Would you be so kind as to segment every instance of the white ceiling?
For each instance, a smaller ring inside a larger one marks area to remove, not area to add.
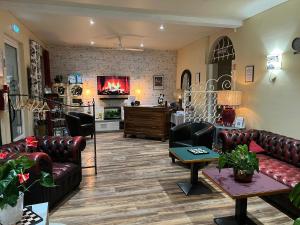
[[[117,39],[112,37],[121,36],[124,47],[139,47],[140,42],[144,42],[145,48],[158,49],[178,49],[197,39],[211,34],[223,28],[236,28],[242,26],[243,20],[262,12],[277,5],[287,1],[288,0],[46,0],[0,0],[0,8],[9,10],[46,43],[51,44],[76,45],[89,45],[90,41],[95,41],[95,46],[108,47],[117,46]],[[163,31],[158,30],[161,23],[167,28]],[[94,19],[95,23],[92,27],[89,23],[90,18]]]

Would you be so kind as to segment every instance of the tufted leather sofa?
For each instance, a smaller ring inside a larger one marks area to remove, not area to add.
[[[233,150],[238,144],[245,144],[249,145],[250,141],[253,140],[263,148],[265,152],[257,155],[259,159],[260,172],[261,172],[286,185],[292,188],[298,183],[300,182],[300,140],[298,140],[263,130],[256,130],[252,129],[247,131],[233,130],[230,131],[224,130],[219,133],[219,138],[222,142],[222,152]],[[300,213],[300,210],[293,206],[288,199],[288,195],[283,194],[281,195],[276,195],[269,197],[264,197],[264,199],[284,212],[293,218],[299,217]]]
[[[56,187],[52,188],[47,188],[43,187],[38,184],[34,184],[30,189],[30,191],[25,193],[25,204],[34,204],[44,202],[48,202],[51,209],[69,193],[78,187],[82,179],[81,164],[81,151],[86,147],[86,140],[82,137],[55,137],[45,136],[43,137],[37,137],[38,141],[38,146],[35,152],[29,152],[27,151],[24,139],[19,141],[1,146],[0,151],[4,152],[17,153],[20,155],[26,155],[30,158],[35,161],[35,166],[31,168],[29,185],[32,181],[32,180],[39,177],[42,170],[53,175]]]

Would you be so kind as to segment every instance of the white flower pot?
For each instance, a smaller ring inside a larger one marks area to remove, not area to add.
[[[22,219],[23,213],[24,194],[22,193],[20,193],[19,198],[15,207],[11,207],[10,205],[7,205],[3,208],[5,209],[0,210],[0,224],[5,225],[14,225]]]

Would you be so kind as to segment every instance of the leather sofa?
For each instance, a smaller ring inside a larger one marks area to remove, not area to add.
[[[69,113],[65,115],[67,126],[71,137],[80,136],[86,136],[91,135],[91,139],[93,136],[95,131],[94,126],[95,126],[95,122],[93,116],[85,113],[75,112],[69,112]]]
[[[43,187],[37,183],[32,186],[28,192],[26,192],[24,197],[25,205],[30,204],[34,204],[48,201],[50,209],[59,203],[66,195],[74,190],[79,186],[82,179],[81,156],[81,151],[86,147],[86,140],[82,137],[55,137],[45,136],[43,137],[37,137],[38,142],[38,146],[35,152],[27,152],[25,139],[19,141],[1,146],[0,151],[12,153],[20,153],[17,155],[26,155],[30,158],[35,161],[35,166],[30,169],[30,178],[28,185],[32,183],[33,179],[39,178],[41,171],[51,173],[57,186],[53,188],[47,188]]]
[[[170,131],[169,146],[170,148],[175,147],[184,147],[201,146],[205,146],[211,149],[212,149],[212,145],[214,137],[215,132],[215,128],[213,124],[206,122],[202,121],[204,122],[187,122],[176,126],[171,128]],[[173,163],[175,161],[174,156],[170,154],[169,155],[172,159]]]
[[[265,150],[265,152],[257,154],[259,161],[260,172],[265,174],[282,183],[292,188],[298,183],[300,182],[300,140],[298,140],[263,130],[255,130],[254,129],[245,131],[235,130],[224,130],[220,132],[218,137],[222,142],[222,151],[225,152],[233,149],[240,144],[246,144],[249,146],[250,141],[253,140]],[[287,194],[282,194],[265,197],[262,198],[291,217],[296,219],[300,214],[300,210],[292,205],[289,200]]]

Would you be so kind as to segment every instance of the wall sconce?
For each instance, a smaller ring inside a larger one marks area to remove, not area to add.
[[[282,53],[274,53],[267,56],[267,69],[269,72],[269,79],[271,82],[275,82],[276,78],[277,78],[277,74],[273,72],[283,69],[282,68]]]
[[[281,70],[282,66],[282,54],[280,53],[276,54],[272,54],[267,56],[267,69],[270,70]]]

